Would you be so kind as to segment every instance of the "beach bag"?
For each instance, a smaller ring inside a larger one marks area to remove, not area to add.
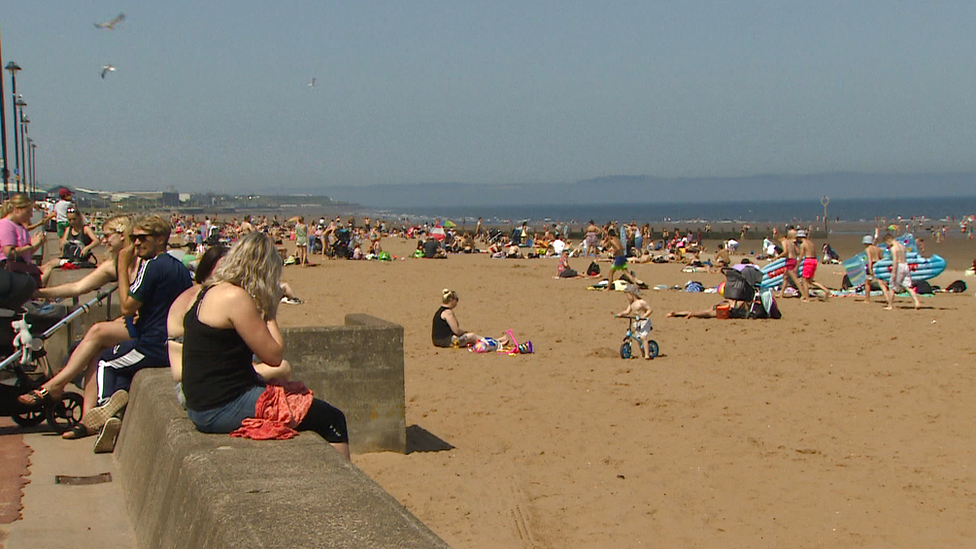
[[[933,293],[933,289],[929,282],[922,280],[915,283],[914,286],[916,293],[928,295]]]
[[[766,314],[769,319],[781,319],[782,315],[779,309],[775,299],[771,291],[767,290],[761,293],[761,302]]]
[[[587,269],[586,274],[589,276],[598,276],[601,271],[599,265],[595,262],[591,262]]]
[[[15,258],[8,258],[5,269],[13,273],[24,275],[28,275],[35,281],[37,289],[41,287],[41,273],[40,269],[36,264],[28,263],[18,256],[13,257]]]
[[[390,255],[388,251],[380,251],[377,255],[377,259],[381,261],[390,261],[392,260]]]
[[[957,280],[946,287],[945,291],[949,293],[962,293],[966,291],[967,287],[966,283],[961,280]]]

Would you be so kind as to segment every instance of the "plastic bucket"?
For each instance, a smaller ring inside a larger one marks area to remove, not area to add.
[[[730,307],[728,303],[723,303],[716,306],[716,319],[729,319],[729,313]]]

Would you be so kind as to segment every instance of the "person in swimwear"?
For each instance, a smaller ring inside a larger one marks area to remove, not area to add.
[[[590,220],[586,229],[584,242],[585,252],[587,257],[593,256],[596,257],[598,253],[598,248],[599,236],[602,232],[600,228],[596,226],[593,220]]]
[[[870,299],[872,283],[876,283],[881,289],[884,295],[887,296],[888,288],[884,281],[875,277],[874,272],[874,265],[883,258],[883,253],[879,247],[874,244],[874,238],[870,235],[865,235],[862,239],[862,243],[865,247],[866,262],[865,265],[865,292],[864,303],[870,303]]]
[[[787,286],[787,280],[791,281],[796,288],[800,289],[800,283],[796,276],[797,256],[797,249],[793,239],[794,234],[790,235],[793,231],[791,230],[779,236],[782,250],[774,259],[785,258],[784,277],[783,282],[780,287],[780,293],[775,297],[784,298],[784,292]]]
[[[817,252],[813,241],[808,238],[806,230],[800,229],[796,235],[800,242],[799,250],[803,257],[801,268],[801,301],[809,301],[809,290],[811,285],[821,290],[825,293],[825,300],[831,296],[830,290],[823,285],[815,281],[814,278],[818,264]]]
[[[613,257],[613,264],[610,271],[610,276],[608,281],[607,290],[613,289],[613,284],[614,276],[619,272],[625,275],[627,267],[627,260],[625,248],[618,235],[616,229],[610,227],[606,241],[606,245]]]
[[[907,260],[907,255],[905,247],[890,233],[887,233],[883,239],[888,246],[891,254],[892,268],[889,287],[885,292],[887,303],[886,310],[892,310],[895,294],[904,291],[908,291],[914,302],[914,306],[916,310],[920,308],[921,304],[913,285]]]

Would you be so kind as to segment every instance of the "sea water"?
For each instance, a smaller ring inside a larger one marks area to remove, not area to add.
[[[591,220],[599,224],[610,221],[660,224],[709,223],[793,223],[804,224],[822,222],[825,206],[818,200],[796,201],[704,202],[637,204],[554,205],[466,206],[419,208],[407,208],[401,211],[382,211],[381,216],[422,222],[433,219],[450,220],[458,224],[470,225],[480,217],[488,224],[557,222],[584,223]],[[932,225],[955,225],[964,217],[976,214],[976,196],[966,197],[900,198],[886,199],[831,199],[827,206],[827,222],[873,223],[882,219],[888,222],[916,219]]]

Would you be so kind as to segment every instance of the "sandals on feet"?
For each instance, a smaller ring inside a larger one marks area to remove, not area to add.
[[[39,406],[45,404],[54,402],[55,400],[47,389],[41,388],[19,395],[17,398],[18,403],[27,406]]]
[[[62,434],[62,438],[70,440],[84,438],[92,435],[96,433],[91,431],[82,423],[77,423],[71,430],[67,431]]]

